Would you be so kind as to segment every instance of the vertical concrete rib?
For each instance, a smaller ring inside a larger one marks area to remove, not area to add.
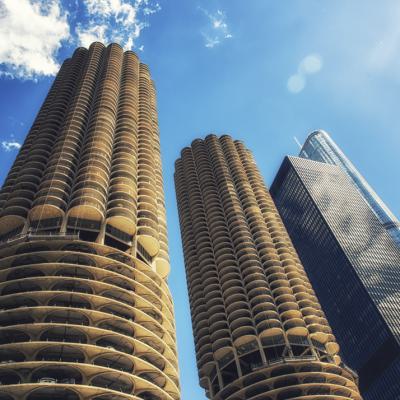
[[[104,46],[99,43],[93,43],[88,50],[79,48],[74,54],[85,54],[84,65],[77,80],[78,84],[59,136],[52,151],[40,185],[40,189],[37,193],[33,208],[30,212],[30,218],[35,228],[39,229],[44,225],[52,225],[56,227],[61,224],[66,212],[79,160],[80,151],[85,135],[100,64]]]
[[[180,400],[173,303],[166,280],[169,270],[168,253],[155,92],[147,66],[139,64],[138,57],[131,51],[124,52],[118,44],[111,44],[106,48],[100,43],[93,43],[88,50],[79,48],[63,66],[53,85],[0,194],[2,209],[0,224],[0,400]]]
[[[284,400],[292,398],[305,399],[361,399],[353,372],[343,365],[338,354],[339,348],[309,282],[249,151],[239,142],[235,142],[228,136],[217,137],[211,134],[204,140],[195,140],[190,148],[185,148],[176,164],[175,179],[185,260],[200,381],[209,398],[217,400]]]
[[[68,217],[72,219],[79,219],[80,217],[94,221],[102,222],[105,216],[106,205],[113,147],[117,112],[119,87],[121,74],[123,51],[119,45],[113,44],[107,47],[103,67],[98,84],[98,90],[88,122],[88,127],[83,144],[80,156],[79,164],[71,196],[68,213]],[[73,220],[68,222],[69,227],[74,225]]]
[[[154,83],[152,80],[150,89],[151,99],[151,111],[153,138],[153,152],[155,164],[155,172],[157,195],[158,232],[159,237],[160,249],[156,259],[156,264],[157,272],[166,277],[169,273],[170,269],[168,247],[166,212],[164,198],[163,182],[159,132],[158,123],[158,119],[156,99],[156,92]]]
[[[196,354],[198,365],[200,382],[203,387],[208,387],[208,370],[215,367],[210,335],[213,322],[209,320],[209,309],[218,318],[225,319],[225,311],[223,303],[213,305],[205,299],[207,285],[214,279],[218,279],[218,275],[208,231],[206,217],[193,155],[190,149],[183,149],[182,154],[182,160],[177,161],[175,178],[176,186],[181,189],[177,192],[179,199],[179,213],[182,230],[182,237],[184,245],[185,265],[192,266],[187,271],[187,277],[193,322],[193,330],[196,341]],[[196,236],[191,228],[194,223],[198,230],[198,234]],[[192,183],[190,192],[185,190],[188,181]]]
[[[139,61],[136,55],[132,52],[125,52],[123,61],[120,92],[119,96],[118,115],[115,136],[113,157],[111,170],[107,212],[107,223],[110,228],[106,230],[112,235],[114,230],[128,234],[131,240],[136,231],[137,199],[137,173],[138,151],[138,109],[137,105],[139,101],[138,87],[139,71]]]
[[[154,122],[152,116],[152,111],[151,88],[152,84],[148,68],[145,64],[140,64],[139,87],[139,119],[138,142],[138,242],[150,256],[155,256],[159,251],[160,247],[158,229],[157,198],[157,184],[155,172],[156,165],[154,158]]]

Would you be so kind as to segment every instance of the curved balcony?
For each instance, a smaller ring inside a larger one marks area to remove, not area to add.
[[[121,207],[113,207],[111,204],[107,210],[106,219],[107,224],[111,226],[116,229],[114,236],[117,236],[119,238],[125,236],[130,238],[129,243],[136,231],[137,226],[136,221],[136,215],[132,211],[132,210]],[[119,231],[122,234],[118,234]]]
[[[137,224],[137,237],[138,241],[144,248],[148,252],[150,256],[155,257],[158,253],[160,248],[160,244],[158,238],[158,233],[156,229],[154,229],[154,223],[150,220],[143,218],[139,218]]]
[[[64,211],[66,207],[66,203],[62,199],[56,198],[52,197],[47,197],[42,201],[45,201],[45,204],[39,205],[34,206],[29,212],[28,216],[29,220],[33,223],[37,221],[47,220],[54,219],[62,219],[64,216]]]
[[[77,220],[87,220],[97,222],[101,222],[104,216],[103,213],[103,206],[97,201],[88,196],[87,198],[80,198],[71,203],[70,207],[68,211],[68,217],[73,218]]]
[[[170,296],[164,292],[166,286],[160,277],[145,264],[111,248],[92,243],[52,240],[54,241],[22,243],[3,249],[1,253],[3,267],[0,273],[2,281],[0,285],[0,358],[0,375],[3,390],[7,385],[7,391],[14,399],[21,398],[20,393],[40,399],[52,398],[68,392],[42,391],[47,387],[58,389],[67,386],[76,391],[78,398],[102,399],[109,395],[113,398],[140,398],[142,393],[153,394],[161,399],[178,399],[176,360],[171,308]],[[36,375],[17,375],[21,367],[25,371]],[[7,365],[8,375],[1,375]],[[35,370],[39,362],[42,369]]]
[[[2,213],[3,215],[0,216],[0,236],[5,235],[9,232],[14,232],[20,233],[17,231],[22,231],[23,228],[26,222],[26,220],[24,216],[16,215],[6,215]]]

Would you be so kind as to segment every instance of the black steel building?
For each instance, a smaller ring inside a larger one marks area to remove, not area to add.
[[[341,167],[295,157],[286,157],[277,174],[270,191],[297,251],[341,347],[343,360],[359,373],[361,390],[365,400],[389,400],[400,399],[400,251],[350,180]]]

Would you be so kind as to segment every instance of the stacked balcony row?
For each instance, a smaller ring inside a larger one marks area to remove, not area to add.
[[[88,50],[81,48],[77,49],[71,59],[65,61],[29,133],[0,193],[0,239],[4,241],[19,233],[44,231],[55,232],[81,232],[82,239],[114,246],[129,252],[136,240],[144,251],[144,258],[152,259],[163,277],[168,275],[169,267],[158,126],[154,86],[147,66],[140,63],[136,55],[130,51],[124,52],[118,44],[112,44],[105,48],[101,43],[93,43]]]
[[[37,116],[25,141],[6,179],[0,194],[0,205],[2,225],[2,231],[11,231],[17,229],[23,222],[32,206],[33,201],[41,182],[44,170],[48,161],[71,104],[71,97],[76,90],[81,68],[87,62],[87,53],[79,48],[74,54],[73,58],[64,62]]]
[[[0,398],[30,399],[62,398],[62,390],[71,390],[80,399],[106,400],[118,398],[135,399],[179,399],[178,375],[172,303],[166,284],[148,265],[110,247],[84,242],[54,241],[22,243],[0,250],[1,261],[0,282]]]

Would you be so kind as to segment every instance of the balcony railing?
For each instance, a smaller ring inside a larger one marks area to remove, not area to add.
[[[37,233],[29,232],[22,234],[16,234],[7,238],[7,239],[3,240],[2,241],[0,237],[0,248],[8,246],[11,244],[15,244],[20,242],[24,242],[40,240],[52,240],[50,239],[58,240],[62,239],[63,240],[79,240],[79,233],[73,234],[67,234],[60,232],[43,232]]]
[[[106,226],[106,233],[118,240],[119,240],[127,244],[127,245],[131,245],[132,243],[132,239],[133,239],[132,235],[130,235],[108,224]]]
[[[68,220],[68,226],[69,228],[73,228],[78,231],[80,229],[85,229],[99,231],[101,227],[101,222],[80,218],[69,217]]]
[[[142,258],[151,265],[153,261],[153,257],[150,256],[150,255],[138,241],[136,245],[137,252],[141,257]]]

